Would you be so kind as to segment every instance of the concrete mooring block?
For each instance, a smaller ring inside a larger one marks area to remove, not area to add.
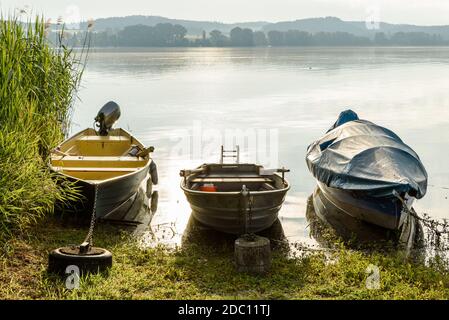
[[[235,264],[238,272],[256,273],[257,274],[265,273],[271,269],[271,253],[270,240],[267,238],[255,235],[244,235],[235,241]]]

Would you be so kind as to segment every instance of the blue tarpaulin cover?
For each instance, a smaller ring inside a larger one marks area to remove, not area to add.
[[[417,154],[408,146],[392,131],[365,120],[360,120],[355,112],[347,110],[340,114],[339,118],[324,136],[310,145],[307,150],[306,161],[309,169],[315,178],[329,187],[352,191],[356,194],[372,197],[385,197],[392,196],[396,192],[400,194],[408,194],[419,199],[425,195],[427,187],[427,173]]]

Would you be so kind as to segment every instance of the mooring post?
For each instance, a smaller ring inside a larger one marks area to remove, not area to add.
[[[271,267],[271,253],[270,240],[267,238],[251,234],[253,235],[243,235],[235,241],[235,265],[238,272],[242,272],[258,274],[262,274],[268,272]]]

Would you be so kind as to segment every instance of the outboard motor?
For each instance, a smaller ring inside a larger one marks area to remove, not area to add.
[[[99,129],[99,134],[102,136],[107,136],[109,131],[111,130],[113,125],[119,118],[121,114],[120,108],[118,104],[112,101],[110,101],[103,106],[100,110],[95,118],[96,125]]]

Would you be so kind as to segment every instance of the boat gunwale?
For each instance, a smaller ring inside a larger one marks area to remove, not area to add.
[[[208,195],[237,195],[241,194],[241,191],[216,191],[212,192],[196,190],[193,190],[185,186],[187,181],[188,177],[184,177],[186,178],[181,179],[180,186],[183,191],[187,194]],[[251,195],[261,195],[274,194],[284,192],[286,193],[291,187],[291,186],[287,179],[284,178],[284,182],[286,185],[286,187],[278,189],[271,190],[257,191],[249,191]],[[260,166],[255,164],[250,163],[228,164],[212,163],[208,163],[197,167],[197,169],[205,166],[212,165],[229,165],[230,167],[238,165],[249,165]],[[283,178],[277,173],[272,173],[274,174],[269,176],[275,175],[281,179]],[[195,173],[190,175],[191,176],[197,175]]]
[[[67,178],[72,179],[86,183],[93,186],[98,186],[106,183],[111,182],[122,179],[129,176],[136,175],[142,171],[148,168],[153,161],[153,159],[148,155],[148,160],[145,166],[141,167],[137,170],[121,175],[102,180],[96,180],[97,182],[92,182],[92,180],[88,180],[79,178],[72,176],[60,171],[55,170],[55,166],[52,165],[52,160],[50,155],[48,162],[49,169],[56,174],[63,176]],[[77,137],[88,131],[93,128],[87,128],[83,130],[68,138],[59,144],[56,148],[61,146],[71,140],[73,140]],[[140,144],[144,146],[142,142],[135,137],[129,132],[125,129],[121,128],[117,128],[114,130],[120,130],[127,134],[131,138],[132,138]]]

